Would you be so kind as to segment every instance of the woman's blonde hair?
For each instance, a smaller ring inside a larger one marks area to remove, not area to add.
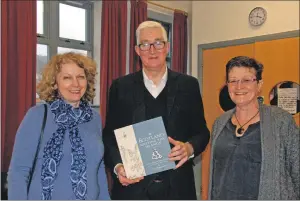
[[[56,82],[56,76],[60,71],[63,64],[71,63],[75,63],[77,65],[81,68],[83,68],[86,76],[87,82],[87,89],[81,100],[90,101],[95,97],[95,91],[94,87],[95,83],[96,65],[95,61],[88,57],[80,54],[72,52],[67,53],[54,55],[44,68],[42,73],[42,77],[41,81],[37,84],[37,92],[40,98],[45,101],[53,101],[59,97],[58,91],[55,86]]]

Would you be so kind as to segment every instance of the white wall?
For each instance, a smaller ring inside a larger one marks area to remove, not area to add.
[[[193,1],[192,6],[192,75],[197,77],[198,73],[198,50],[197,48],[199,44],[203,44],[222,41],[244,38],[277,33],[296,30],[299,30],[299,1]],[[267,12],[267,20],[262,26],[253,28],[249,25],[248,18],[250,11],[256,6],[260,6],[265,8]]]

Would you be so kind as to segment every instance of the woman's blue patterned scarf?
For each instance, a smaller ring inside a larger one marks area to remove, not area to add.
[[[91,108],[87,102],[81,101],[78,108],[75,108],[61,99],[58,99],[51,103],[50,104],[50,108],[54,115],[55,115],[54,120],[58,127],[56,131],[49,140],[46,145],[44,149],[42,169],[41,173],[42,195],[42,200],[50,200],[52,197],[52,193],[54,186],[54,182],[57,176],[57,169],[63,156],[63,145],[65,134],[68,129],[69,133],[69,138],[71,145],[71,153],[72,161],[71,166],[70,179],[72,184],[72,188],[75,195],[76,199],[85,199],[87,192],[86,161],[86,156],[85,151],[81,137],[79,132],[78,125],[83,123],[88,122],[92,119],[92,112]]]

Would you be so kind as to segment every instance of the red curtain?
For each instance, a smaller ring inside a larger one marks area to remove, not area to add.
[[[105,124],[106,108],[107,102],[108,90],[112,82],[112,80],[117,78],[126,74],[126,54],[127,32],[127,1],[102,1],[102,15],[101,50],[100,79],[100,110],[103,125]]]
[[[24,1],[25,0],[20,1],[2,0],[1,3],[1,162],[2,160],[1,171],[6,172],[8,169],[16,132],[19,125],[27,111],[31,106],[35,105],[36,97],[36,47],[37,43],[36,28],[36,1],[32,0]]]
[[[186,73],[187,71],[187,16],[181,11],[175,10],[174,14],[173,31],[173,42],[172,63],[172,70],[182,73]]]
[[[113,80],[117,78],[126,74],[126,54],[127,32],[127,1],[113,1],[104,0],[102,3],[102,16],[101,39],[101,48],[100,79],[100,110],[102,121],[103,126],[105,125],[106,111],[107,105],[108,91],[111,84]],[[107,167],[106,171],[108,183],[109,192],[111,192],[113,181],[109,170]]]
[[[143,0],[131,0],[131,10],[130,29],[130,39],[129,54],[130,52],[129,72],[132,73],[137,71],[141,69],[141,62],[139,57],[136,53],[135,51],[136,39],[136,30],[139,24],[147,20],[147,3]]]

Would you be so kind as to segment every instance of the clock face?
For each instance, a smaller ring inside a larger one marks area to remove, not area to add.
[[[258,26],[264,23],[267,17],[267,14],[265,9],[261,7],[257,7],[255,8],[250,12],[249,16],[249,20],[250,24],[254,26]]]

